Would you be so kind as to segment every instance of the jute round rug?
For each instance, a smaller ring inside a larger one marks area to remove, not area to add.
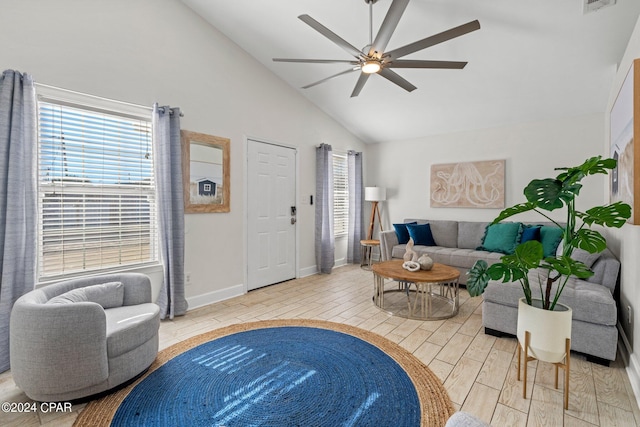
[[[205,425],[228,427],[250,425],[291,426],[379,425],[410,426],[443,426],[454,410],[447,394],[439,379],[418,359],[398,345],[376,334],[351,326],[329,322],[309,320],[275,320],[234,325],[209,332],[186,340],[161,351],[149,370],[133,384],[88,404],[79,415],[74,426],[142,425],[146,426]]]

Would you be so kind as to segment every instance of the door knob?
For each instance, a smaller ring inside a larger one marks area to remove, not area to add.
[[[291,223],[293,226],[296,222],[296,218],[295,217],[291,217]]]

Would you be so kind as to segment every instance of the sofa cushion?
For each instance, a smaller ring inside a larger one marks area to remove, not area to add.
[[[456,247],[457,245],[458,221],[440,220],[410,219],[405,219],[404,222],[417,222],[417,224],[424,224],[429,223],[430,225],[432,234],[436,245],[447,247]]]
[[[435,263],[446,264],[450,257],[450,253],[453,248],[449,248],[438,246],[414,246],[414,251],[420,256],[425,254],[429,256]]]
[[[466,249],[450,248],[439,246],[427,246],[417,245],[412,249],[420,256],[425,254],[432,258],[434,262],[443,264],[462,269],[470,269],[477,260],[482,259],[486,261],[490,265],[500,261],[502,254],[494,252],[479,251],[471,249]],[[398,245],[393,248],[392,253],[392,258],[402,258],[405,252],[405,245]]]
[[[602,253],[601,252],[595,253],[589,253],[589,252],[579,248],[574,248],[570,257],[574,260],[582,263],[590,269],[593,268],[592,267],[600,257]],[[561,256],[563,249],[563,243],[562,240],[558,246],[556,253],[556,256]]]
[[[512,254],[520,239],[522,232],[522,223],[506,222],[508,223],[503,223],[491,224],[486,227],[486,231],[481,246],[477,248],[480,250],[494,252],[499,252],[505,254]]]
[[[419,256],[426,254],[432,258],[434,262],[440,262],[435,258],[430,255],[434,254],[440,250],[449,249],[438,246],[433,246],[415,245],[413,249]],[[392,248],[392,258],[402,259],[406,251],[406,245],[397,245]]]
[[[50,299],[46,304],[64,304],[80,302],[94,302],[106,309],[122,306],[124,297],[124,285],[120,282],[110,282],[105,284],[94,285],[73,289]]]
[[[434,246],[436,245],[431,230],[430,224],[409,224],[406,226],[408,233],[410,237],[413,241],[415,245]]]
[[[431,246],[415,245],[413,249],[419,256],[425,254],[431,255],[434,251],[442,247],[435,246]],[[392,248],[392,258],[399,259],[403,259],[404,255],[406,251],[406,245],[397,245]],[[434,262],[438,262],[435,260],[434,258]]]
[[[433,237],[436,245],[440,246],[453,248],[457,246],[458,234],[458,221],[440,220],[429,220],[428,222],[430,225]],[[420,224],[422,222],[416,221]]]
[[[113,308],[105,310],[107,333],[107,352],[109,359],[128,352],[136,348],[156,335],[159,327],[159,306],[153,303],[147,303],[134,306],[125,306]]]
[[[604,286],[577,279],[572,277],[568,281],[558,302],[573,308],[573,319],[591,323],[613,326],[617,324],[617,311],[615,302],[609,290]],[[524,296],[520,282],[506,283],[491,281],[483,293],[484,300],[507,306],[517,307],[518,300]],[[529,277],[533,298],[541,298],[540,289],[538,285],[538,272],[544,276],[544,272],[537,270],[530,273]],[[554,294],[558,283],[555,282],[552,288],[552,294]],[[543,289],[545,284],[543,281]]]
[[[408,243],[410,236],[407,228],[407,224],[417,224],[415,221],[410,223],[405,223],[393,224],[397,238],[399,244],[404,244]]]
[[[475,249],[479,246],[481,246],[483,237],[489,222],[460,221],[458,224],[458,234],[457,247],[463,249]]]
[[[406,251],[406,244],[399,244],[394,246],[393,247],[391,253],[391,257],[397,259],[403,259],[404,255]],[[415,246],[414,245],[414,250],[416,250]]]
[[[542,226],[540,229],[540,240],[542,244],[544,257],[555,256],[558,246],[562,240],[563,234],[563,230],[555,226]]]
[[[432,258],[438,259],[437,262],[451,266],[466,269],[470,269],[475,263],[477,261],[481,259],[485,261],[490,265],[499,262],[502,255],[501,253],[494,252],[480,251],[472,249],[442,248],[435,252]]]
[[[620,263],[618,260],[609,249],[605,249],[605,251],[601,252],[599,257],[591,268],[594,273],[594,275],[586,279],[586,281],[602,285],[608,288],[612,294],[614,293],[618,282],[620,267]]]

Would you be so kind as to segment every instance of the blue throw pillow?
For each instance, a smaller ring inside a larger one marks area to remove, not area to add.
[[[436,246],[436,243],[434,239],[431,231],[430,224],[408,224],[407,228],[409,235],[413,240],[415,245]]]
[[[540,240],[542,244],[544,257],[555,256],[558,247],[563,237],[563,230],[555,226],[540,226]]]
[[[479,250],[509,254],[513,254],[518,243],[520,241],[523,228],[521,223],[514,222],[516,223],[503,223],[491,224],[487,226],[483,239],[482,244],[478,249]]]
[[[531,240],[541,241],[540,230],[541,226],[537,226],[523,225],[523,229],[521,237],[520,244]]]
[[[410,237],[407,228],[407,224],[417,224],[417,222],[411,222],[409,223],[405,223],[393,224],[397,237],[398,243],[400,244],[404,244],[408,243]]]

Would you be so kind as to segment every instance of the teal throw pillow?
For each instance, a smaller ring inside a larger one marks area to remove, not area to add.
[[[503,223],[491,224],[487,226],[483,239],[482,244],[477,250],[481,250],[506,254],[512,254],[515,250],[515,248],[520,240],[523,228],[521,223]]]
[[[406,226],[410,237],[413,239],[415,245],[436,246],[436,243],[434,239],[431,231],[430,224],[409,224]]]
[[[563,230],[555,226],[540,226],[540,240],[542,244],[544,257],[555,256],[558,247],[563,237]]]
[[[416,222],[412,222],[408,223],[403,223],[393,224],[397,238],[399,244],[404,244],[408,243],[410,237],[407,229],[407,225],[410,224],[414,225],[418,223]]]

